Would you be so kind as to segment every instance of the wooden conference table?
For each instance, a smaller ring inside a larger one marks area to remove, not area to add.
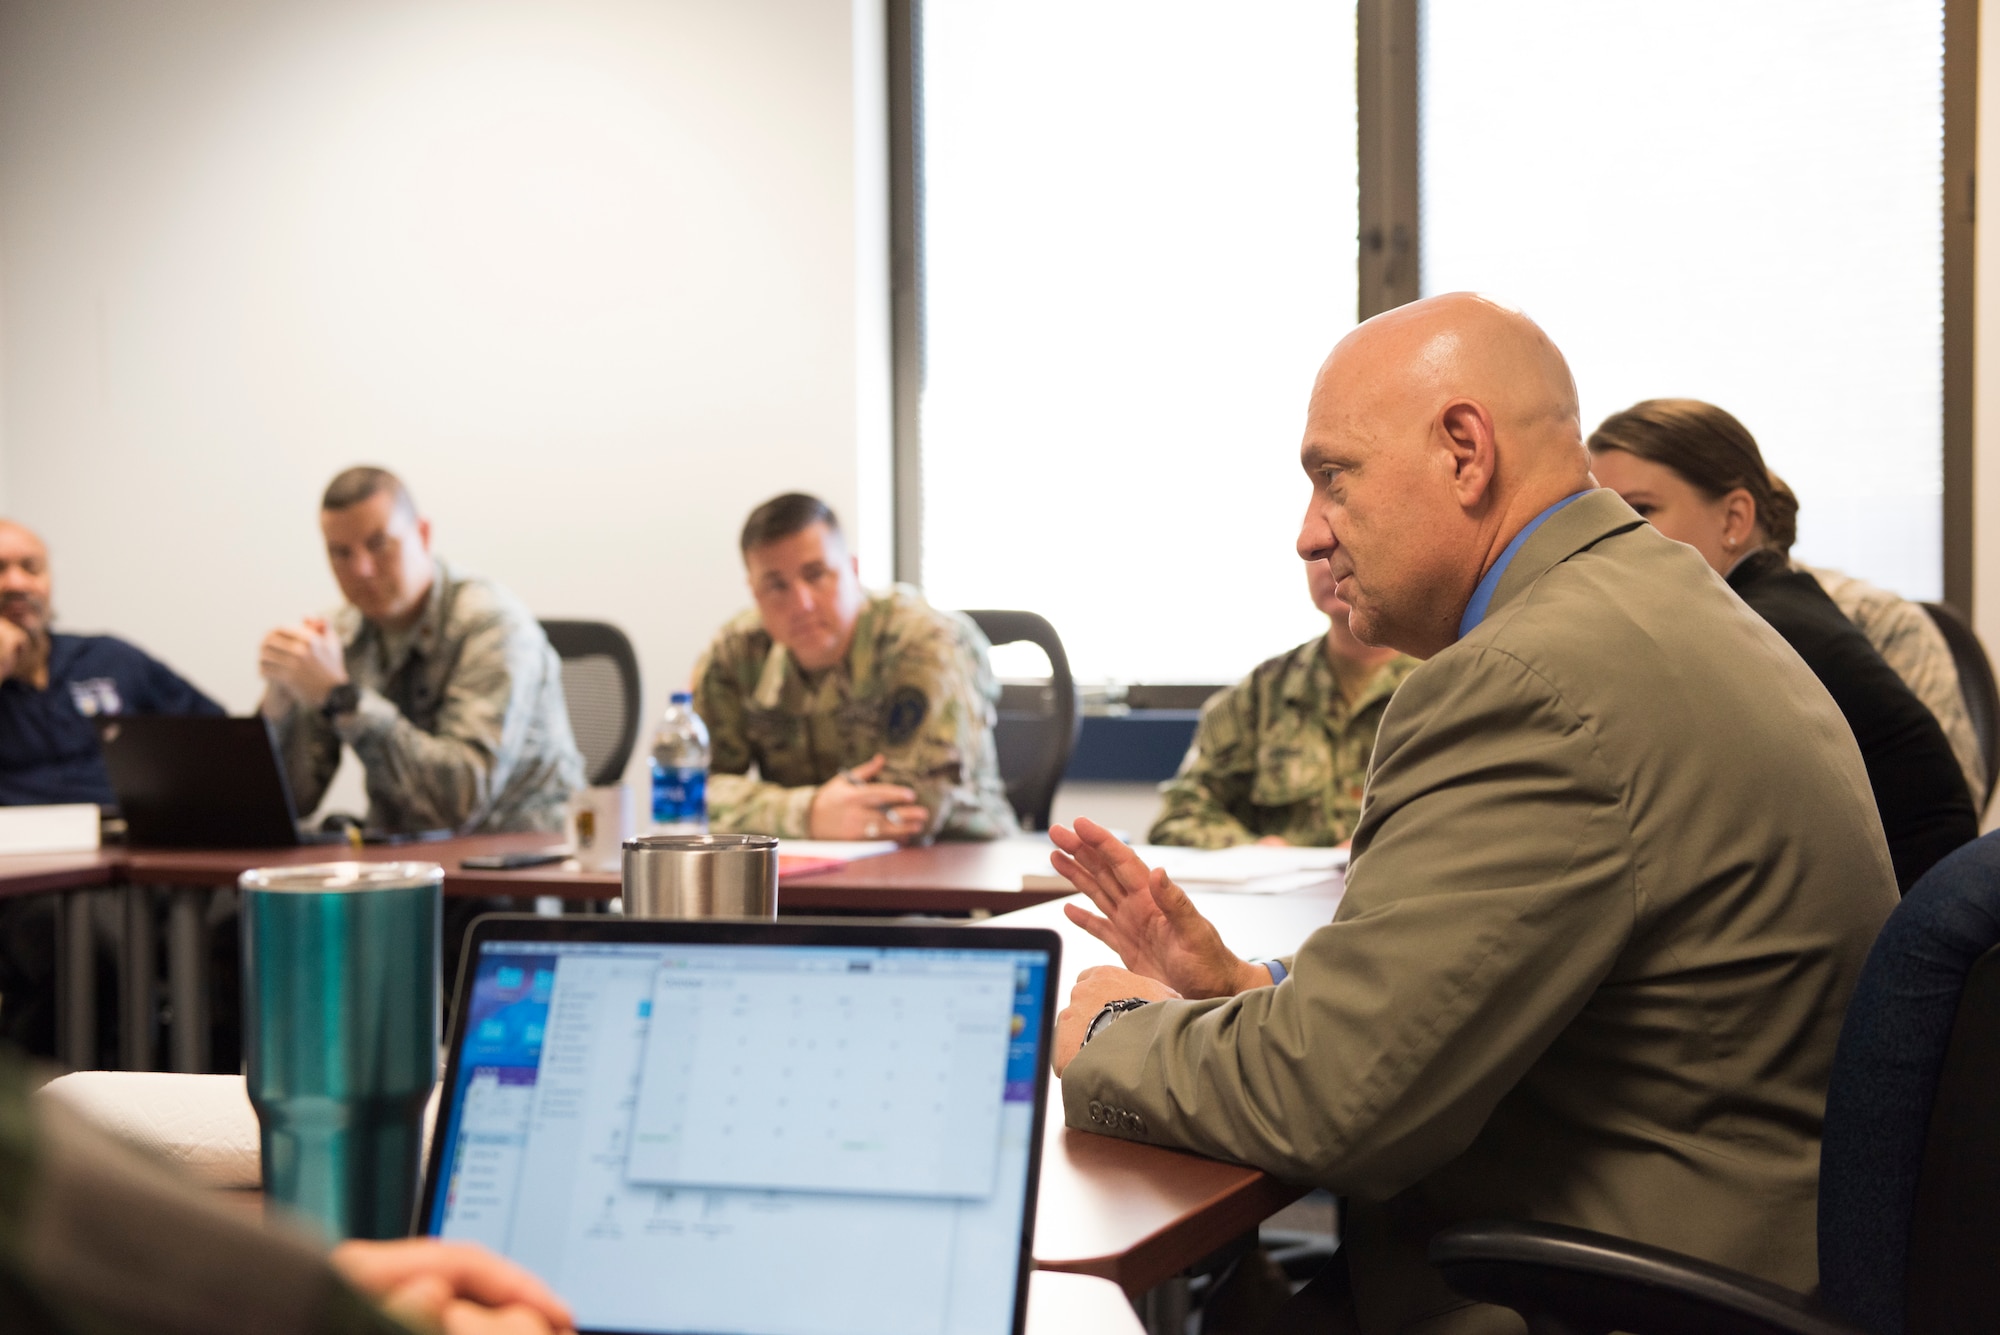
[[[1306,1193],[1256,1169],[1069,1128],[1064,1123],[1060,1082],[1052,1082],[1033,1253],[1040,1268],[1094,1275],[1117,1282],[1133,1298],[1200,1262]],[[1279,896],[1191,892],[1190,897],[1240,955],[1255,958],[1289,953],[1313,930],[1331,920],[1341,894],[1338,882]],[[1119,963],[1113,952],[1067,920],[1062,904],[1088,904],[1078,896],[990,919],[988,926],[1047,926],[1063,937],[1061,997],[1067,997],[1078,971],[1095,965]]]
[[[1023,874],[1048,871],[1048,843],[1040,839],[1023,838],[989,843],[949,843],[856,860],[843,867],[781,878],[779,905],[781,913],[965,914],[1006,912],[1059,897],[1063,890],[1022,890]],[[466,856],[554,848],[559,843],[549,835],[515,834],[366,847],[358,851],[326,846],[273,850],[129,851],[119,854],[129,883],[163,885],[232,885],[243,871],[262,866],[300,865],[342,859],[437,862],[445,868],[447,895],[536,897],[552,896],[570,900],[610,900],[621,891],[618,873],[583,871],[574,861],[511,871],[469,870],[460,865]]]
[[[1026,1335],[1143,1335],[1143,1327],[1125,1297],[1112,1284],[1082,1276],[1039,1271],[1031,1275]]]
[[[99,903],[97,913],[115,912],[121,920],[119,1066],[125,1069],[155,1069],[152,978],[156,948],[153,888],[166,889],[166,991],[170,1016],[168,1067],[183,1071],[205,1070],[209,985],[205,926],[210,899],[251,868],[342,860],[437,862],[446,869],[445,894],[453,896],[554,897],[574,901],[609,901],[621,890],[617,873],[583,871],[574,861],[514,871],[467,870],[464,857],[555,848],[559,843],[547,834],[513,834],[351,848],[335,845],[274,849],[107,849],[89,853],[0,856],[0,897],[94,890],[120,891],[116,908]],[[789,914],[831,913],[969,915],[1005,912],[1061,896],[1061,890],[1021,890],[1023,873],[1047,870],[1047,845],[1040,839],[1025,838],[991,843],[962,843],[907,850],[781,880],[780,911]],[[93,903],[105,897],[68,892],[60,914],[58,1057],[78,1069],[98,1066]]]
[[[1305,1192],[1254,1169],[1071,1129],[1064,1125],[1059,1084],[1052,1084],[1033,1252],[1040,1269],[1106,1278],[1135,1298],[1227,1245]],[[781,882],[780,908],[787,912],[955,913],[1014,909],[983,920],[993,925],[1049,927],[1063,939],[1061,997],[1083,967],[1117,962],[1112,953],[1065,918],[1059,891],[1022,891],[1022,873],[1047,868],[1047,843],[1039,838],[905,850]],[[195,945],[169,950],[170,976],[175,955],[200,956],[200,936],[183,919],[205,908],[206,893],[256,866],[305,863],[350,855],[337,849],[177,851],[112,850],[90,855],[0,858],[0,896],[125,886],[129,903],[155,885],[173,888],[169,935],[192,934]],[[368,860],[426,860],[446,866],[446,893],[608,899],[618,891],[617,877],[552,867],[511,872],[467,872],[457,866],[463,856],[547,846],[547,836],[516,835],[365,849],[358,856]],[[1201,893],[1191,896],[1238,953],[1252,957],[1287,953],[1334,914],[1341,887],[1335,882],[1282,895]],[[177,1012],[204,973],[199,958],[188,958],[169,982]],[[88,902],[78,917],[88,952]]]

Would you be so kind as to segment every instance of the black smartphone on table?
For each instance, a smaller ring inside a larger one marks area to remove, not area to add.
[[[466,856],[460,860],[460,867],[466,870],[518,870],[559,863],[570,857],[571,853],[566,850],[546,850],[526,852],[511,852],[499,854]]]

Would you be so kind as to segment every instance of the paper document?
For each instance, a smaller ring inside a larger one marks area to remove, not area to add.
[[[901,846],[893,840],[851,841],[800,839],[780,839],[779,852],[782,857],[821,858],[853,861],[883,855],[894,851]]]
[[[100,845],[100,811],[93,803],[76,804],[0,807],[0,854],[58,853],[95,851]]]
[[[1328,879],[1327,874],[1347,866],[1348,849],[1317,847],[1285,847],[1247,844],[1217,850],[1141,845],[1133,850],[1151,866],[1162,867],[1179,884],[1238,885],[1273,877],[1289,877],[1308,872],[1320,873],[1318,880]]]
[[[1149,866],[1165,869],[1169,877],[1186,890],[1213,893],[1278,894],[1336,883],[1342,878],[1348,859],[1348,849],[1243,845],[1217,850],[1141,845],[1132,850]],[[1036,873],[1023,876],[1022,889],[1032,890],[1068,888],[1068,883],[1058,875]]]

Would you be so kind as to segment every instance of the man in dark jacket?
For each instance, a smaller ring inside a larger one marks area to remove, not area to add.
[[[97,742],[96,720],[128,714],[219,715],[225,712],[214,701],[134,645],[112,636],[71,635],[53,631],[50,565],[46,545],[33,531],[13,521],[0,518],[0,805],[91,803],[108,808],[116,804]],[[0,906],[0,1033],[44,1056],[54,1051],[54,901],[36,896]]]
[[[18,523],[0,518],[0,806],[90,802],[109,808],[115,801],[97,744],[95,720],[124,714],[219,715],[225,712],[214,701],[137,647],[116,637],[71,635],[52,631],[51,578],[47,547],[35,533]]]

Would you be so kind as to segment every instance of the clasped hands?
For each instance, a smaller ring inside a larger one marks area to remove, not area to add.
[[[1150,1000],[1228,996],[1272,983],[1268,970],[1239,958],[1224,945],[1218,932],[1162,869],[1151,868],[1109,830],[1087,819],[1078,819],[1074,829],[1052,825],[1049,835],[1059,850],[1051,854],[1052,867],[1101,911],[1102,916],[1072,904],[1063,907],[1071,921],[1117,952],[1125,968],[1101,966],[1081,971],[1068,1003],[1058,1017],[1052,1059],[1059,1077],[1082,1045],[1088,1027],[1107,1003],[1130,996]]]
[[[276,628],[266,636],[259,648],[259,672],[267,683],[264,706],[267,714],[282,714],[294,700],[315,711],[322,707],[333,688],[348,681],[342,642],[324,618],[307,617],[295,626]]]
[[[880,752],[866,762],[834,776],[815,791],[808,817],[811,838],[837,840],[866,840],[890,838],[906,844],[926,834],[931,813],[917,802],[917,791],[901,785],[873,782],[886,766],[886,758]]]

